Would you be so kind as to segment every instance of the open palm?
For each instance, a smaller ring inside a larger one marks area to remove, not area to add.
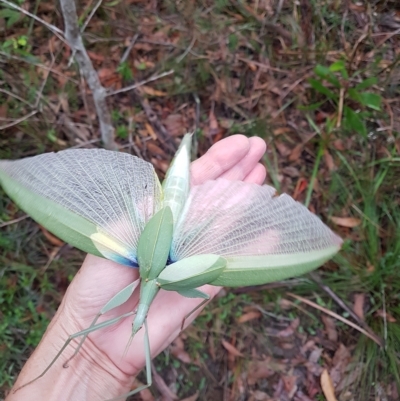
[[[51,361],[69,335],[87,328],[95,316],[114,295],[129,284],[138,279],[139,275],[138,269],[129,268],[89,254],[72,282],[55,317],[49,327],[48,332],[57,330],[57,336],[51,335],[52,343],[50,347],[46,346],[46,335],[34,355],[24,368],[16,384],[15,389],[38,375]],[[89,366],[106,372],[121,382],[121,388],[128,388],[133,376],[137,374],[145,365],[145,355],[143,339],[144,329],[140,330],[134,338],[126,354],[125,349],[132,332],[132,317],[121,320],[115,324],[90,333],[78,355],[69,362],[69,369],[62,369],[62,365],[72,356],[74,349],[79,342],[79,338],[73,340],[72,344],[65,351],[48,373],[57,368],[61,375],[67,375],[66,371],[72,371],[75,375],[79,375],[82,360],[91,362]],[[221,177],[231,180],[241,180],[258,184],[262,184],[265,178],[265,168],[258,162],[265,151],[265,141],[255,137],[249,139],[239,134],[223,140],[214,145],[206,154],[191,165],[191,185],[198,185],[208,180],[213,180]],[[185,298],[176,293],[161,290],[152,304],[147,318],[152,356],[156,355],[169,345],[179,334],[184,317],[203,300]],[[131,298],[124,304],[103,315],[98,322],[102,322],[135,310],[139,294],[136,290]],[[121,389],[108,389],[107,394],[86,395],[83,399],[109,398],[109,395],[116,396]],[[212,297],[219,291],[219,287],[205,286],[201,289]],[[26,386],[21,392],[17,392],[21,397],[30,386]],[[195,313],[186,321],[186,325],[193,321]],[[33,373],[30,364],[36,365]],[[65,395],[65,399],[71,399],[71,395]],[[73,389],[69,389],[69,394],[73,394]],[[47,352],[42,352],[44,346]]]

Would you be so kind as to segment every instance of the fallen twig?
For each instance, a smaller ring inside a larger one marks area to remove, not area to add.
[[[0,126],[0,131],[11,127],[14,126],[38,113],[38,110],[33,110],[33,111],[18,119],[17,119],[10,123],[2,126]]]
[[[156,133],[159,138],[160,142],[167,146],[170,151],[174,153],[176,152],[176,147],[170,136],[168,132],[161,122],[156,114],[152,109],[147,99],[143,99],[137,91],[136,93],[138,96],[142,106],[150,123],[154,128]]]
[[[106,149],[116,149],[117,146],[114,140],[114,129],[111,122],[111,116],[106,101],[107,91],[101,84],[97,73],[88,55],[81,36],[77,18],[76,8],[74,0],[61,0],[60,2],[65,24],[65,36],[72,50],[76,53],[75,57],[81,72],[92,92],[93,98],[100,127],[101,137]]]
[[[341,321],[351,327],[362,333],[371,339],[377,344],[383,348],[383,340],[378,336],[374,333],[370,333],[354,323],[346,319],[334,312],[330,311],[330,310],[319,305],[305,298],[299,296],[292,293],[288,293],[286,294],[306,304],[327,314],[336,319]]]
[[[173,72],[174,74],[174,70],[169,70],[169,71],[153,76],[145,80],[135,84],[131,85],[125,87],[108,93],[106,96],[110,96],[136,89],[148,83],[159,79],[172,74]]]
[[[5,222],[4,222],[0,224],[0,228],[14,224],[26,219],[26,218],[30,217],[27,215],[25,215],[18,218]]]

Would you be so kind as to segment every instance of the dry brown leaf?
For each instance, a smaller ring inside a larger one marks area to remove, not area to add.
[[[296,145],[294,149],[291,152],[289,156],[289,160],[292,161],[296,161],[299,159],[304,147],[303,143]]]
[[[299,318],[295,318],[289,325],[288,327],[282,330],[277,333],[277,337],[282,338],[288,337],[293,335],[298,327],[300,323],[300,319]]]
[[[262,314],[258,311],[254,311],[254,310],[241,315],[237,320],[237,323],[241,324],[252,320],[260,318]]]
[[[296,392],[298,387],[296,383],[298,378],[296,377],[298,376],[289,375],[285,376],[284,374],[282,377],[284,387],[288,395],[289,399],[292,399]]]
[[[6,105],[7,104],[2,104],[4,105],[0,105],[0,117],[2,118],[6,118],[7,114],[7,109],[8,109]]]
[[[150,124],[146,122],[145,124],[146,130],[149,136],[151,136],[153,140],[157,140],[157,136],[153,128]]]
[[[98,72],[99,79],[103,81],[104,80],[114,75],[115,71],[114,69],[108,68],[101,68],[103,69],[99,69]]]
[[[386,318],[387,321],[391,323],[395,323],[396,321],[396,320],[392,315],[387,312],[386,312],[381,309],[380,309],[376,311],[376,315],[382,318]]]
[[[279,153],[282,157],[286,157],[290,155],[292,151],[291,150],[287,145],[279,141],[275,141],[275,145]]]
[[[153,378],[153,383],[154,383],[161,394],[161,399],[164,401],[171,401],[178,400],[179,398],[168,386],[165,382],[163,378],[156,371],[154,366],[152,366]]]
[[[300,173],[298,169],[295,167],[291,166],[287,166],[282,169],[282,172],[286,175],[287,175],[292,178],[296,178],[299,177]]]
[[[209,125],[210,131],[217,130],[218,130],[219,125],[214,113],[211,109],[209,115]]]
[[[323,322],[325,326],[326,331],[328,336],[328,339],[332,341],[337,342],[338,336],[337,330],[336,329],[335,320],[332,318],[328,316],[323,314],[321,317]]]
[[[247,377],[247,381],[248,385],[252,386],[252,385],[256,384],[259,379],[265,379],[275,374],[274,370],[270,369],[269,364],[269,359],[263,361],[253,360],[250,363],[247,370],[248,374]]]
[[[151,392],[149,388],[145,388],[147,389],[142,390],[139,394],[142,400],[143,401],[154,401],[155,399]],[[131,390],[133,390],[142,386],[144,386],[144,383],[140,382],[139,380],[135,379],[133,384],[131,388]]]
[[[367,262],[367,272],[370,273],[374,272],[375,270],[375,266],[368,261]]]
[[[46,238],[51,244],[55,246],[60,247],[64,245],[64,242],[60,239],[52,234],[43,227],[39,225],[40,228]]]
[[[238,349],[228,342],[224,340],[221,341],[221,342],[223,346],[228,352],[230,354],[236,357],[243,357],[243,355]]]
[[[252,393],[252,399],[255,401],[273,401],[268,395],[268,394],[259,390],[257,390]]]
[[[214,342],[214,338],[213,336],[209,336],[208,338],[209,352],[210,355],[212,360],[215,361],[217,357],[216,354],[215,346]]]
[[[273,130],[273,135],[276,136],[283,134],[288,133],[292,131],[292,129],[288,127],[279,127],[281,128],[277,128]]]
[[[336,387],[337,392],[339,393],[346,389],[352,388],[352,384],[356,383],[360,383],[360,378],[362,375],[363,369],[364,369],[361,363],[355,366],[353,365],[343,376],[341,380]]]
[[[159,170],[163,172],[165,174],[169,167],[169,163],[164,160],[160,160],[153,157],[152,159],[151,157],[151,162],[155,168],[156,167]]]
[[[296,399],[294,400],[299,401],[313,401],[313,399],[312,399],[303,393],[304,392],[298,391],[296,394]]]
[[[105,60],[105,56],[101,54],[96,53],[92,51],[88,50],[87,53],[89,55],[90,59],[95,61],[104,62]],[[114,72],[116,70],[108,69],[109,70]],[[99,69],[98,72],[99,74]]]
[[[365,294],[363,293],[358,293],[354,295],[354,302],[353,309],[356,315],[362,320],[364,320],[364,308]]]
[[[325,162],[327,166],[329,171],[334,171],[336,170],[336,166],[333,159],[332,155],[327,151],[329,150],[325,150],[324,155]]]
[[[327,401],[337,401],[337,399],[335,395],[335,392],[331,378],[328,373],[327,369],[324,369],[321,375],[321,384],[322,390],[325,396]]]
[[[348,349],[341,343],[336,351],[332,361],[333,366],[330,371],[330,376],[336,386],[341,380],[344,376],[345,379],[345,371],[349,363],[351,355]]]
[[[199,391],[198,391],[194,394],[193,395],[181,400],[182,401],[195,401],[197,400],[199,395]]]
[[[304,192],[308,185],[308,183],[306,179],[302,177],[300,177],[297,182],[296,185],[295,189],[292,196],[295,200],[298,200],[299,195]]]
[[[167,95],[167,93],[159,90],[157,90],[149,86],[143,85],[142,87],[141,85],[141,90],[146,94],[150,96],[157,97],[162,97]]]
[[[222,119],[219,119],[219,123],[221,127],[225,129],[229,129],[233,126],[235,121],[231,119],[224,118],[220,118]]]
[[[356,2],[356,3],[349,2],[349,9],[351,9],[353,11],[359,12],[361,13],[366,11],[366,9],[364,5],[360,2]]]
[[[184,349],[184,343],[181,337],[177,337],[170,347],[171,353],[174,356],[178,359],[185,363],[192,363],[192,361],[189,355]]]
[[[359,226],[361,224],[361,220],[357,218],[351,217],[339,217],[331,216],[330,219],[336,224],[343,227],[352,228]]]
[[[185,123],[183,118],[182,115],[178,114],[169,114],[163,122],[168,132],[171,136],[178,136],[183,135],[186,131]]]
[[[153,155],[165,156],[165,153],[163,149],[162,149],[154,143],[150,141],[146,144],[148,151]]]
[[[143,59],[139,60],[135,59],[133,63],[136,69],[142,70],[144,66],[148,69],[150,69],[154,68],[155,65],[154,62],[153,62],[149,60],[145,60]]]
[[[308,342],[312,344],[308,345],[311,346],[315,347],[309,354],[308,361],[312,363],[317,363],[319,360],[322,354],[323,349],[322,348],[318,348],[314,346],[316,345],[315,344],[312,340]],[[304,350],[305,348],[306,347],[301,348]]]
[[[283,298],[282,297],[279,301],[279,307],[283,309],[283,310],[287,310],[293,307],[293,302],[287,299]]]
[[[336,139],[333,143],[334,148],[337,150],[342,151],[346,150],[346,148],[342,140],[340,139]]]

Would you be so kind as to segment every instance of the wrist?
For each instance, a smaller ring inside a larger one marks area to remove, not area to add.
[[[79,343],[81,337],[72,340],[58,359],[42,377],[22,388],[18,389],[42,373],[61,349],[70,334],[79,331],[71,324],[72,328],[64,322],[72,322],[63,313],[63,304],[47,330],[38,346],[22,370],[6,401],[19,401],[27,398],[37,400],[42,399],[48,401],[67,401],[71,400],[78,401],[100,401],[109,399],[125,393],[129,391],[133,378],[123,372],[102,352],[87,338],[84,344],[77,355],[68,362],[68,367],[64,368],[63,366],[73,354],[76,347]]]

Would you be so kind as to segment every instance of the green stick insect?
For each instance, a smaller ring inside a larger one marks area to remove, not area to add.
[[[133,321],[131,339],[146,322],[146,317],[152,302],[160,289],[177,292],[186,297],[204,299],[198,308],[210,297],[197,288],[203,285],[228,286],[258,285],[300,275],[320,266],[339,251],[342,240],[303,206],[286,195],[277,196],[273,187],[219,179],[190,188],[189,175],[191,135],[186,134],[161,185],[151,164],[128,154],[96,149],[67,150],[14,161],[0,161],[0,183],[11,198],[40,224],[66,242],[88,253],[102,257],[133,268],[139,268],[140,278],[120,291],[101,309],[87,329],[71,335],[49,365],[39,376],[19,388],[24,387],[41,377],[48,371],[73,338],[82,337],[70,360],[77,354],[89,333],[116,322],[132,313],[97,324],[100,316],[128,301],[140,283],[140,297]],[[151,385],[150,347],[146,328],[145,337],[147,384],[118,398],[129,396]]]

